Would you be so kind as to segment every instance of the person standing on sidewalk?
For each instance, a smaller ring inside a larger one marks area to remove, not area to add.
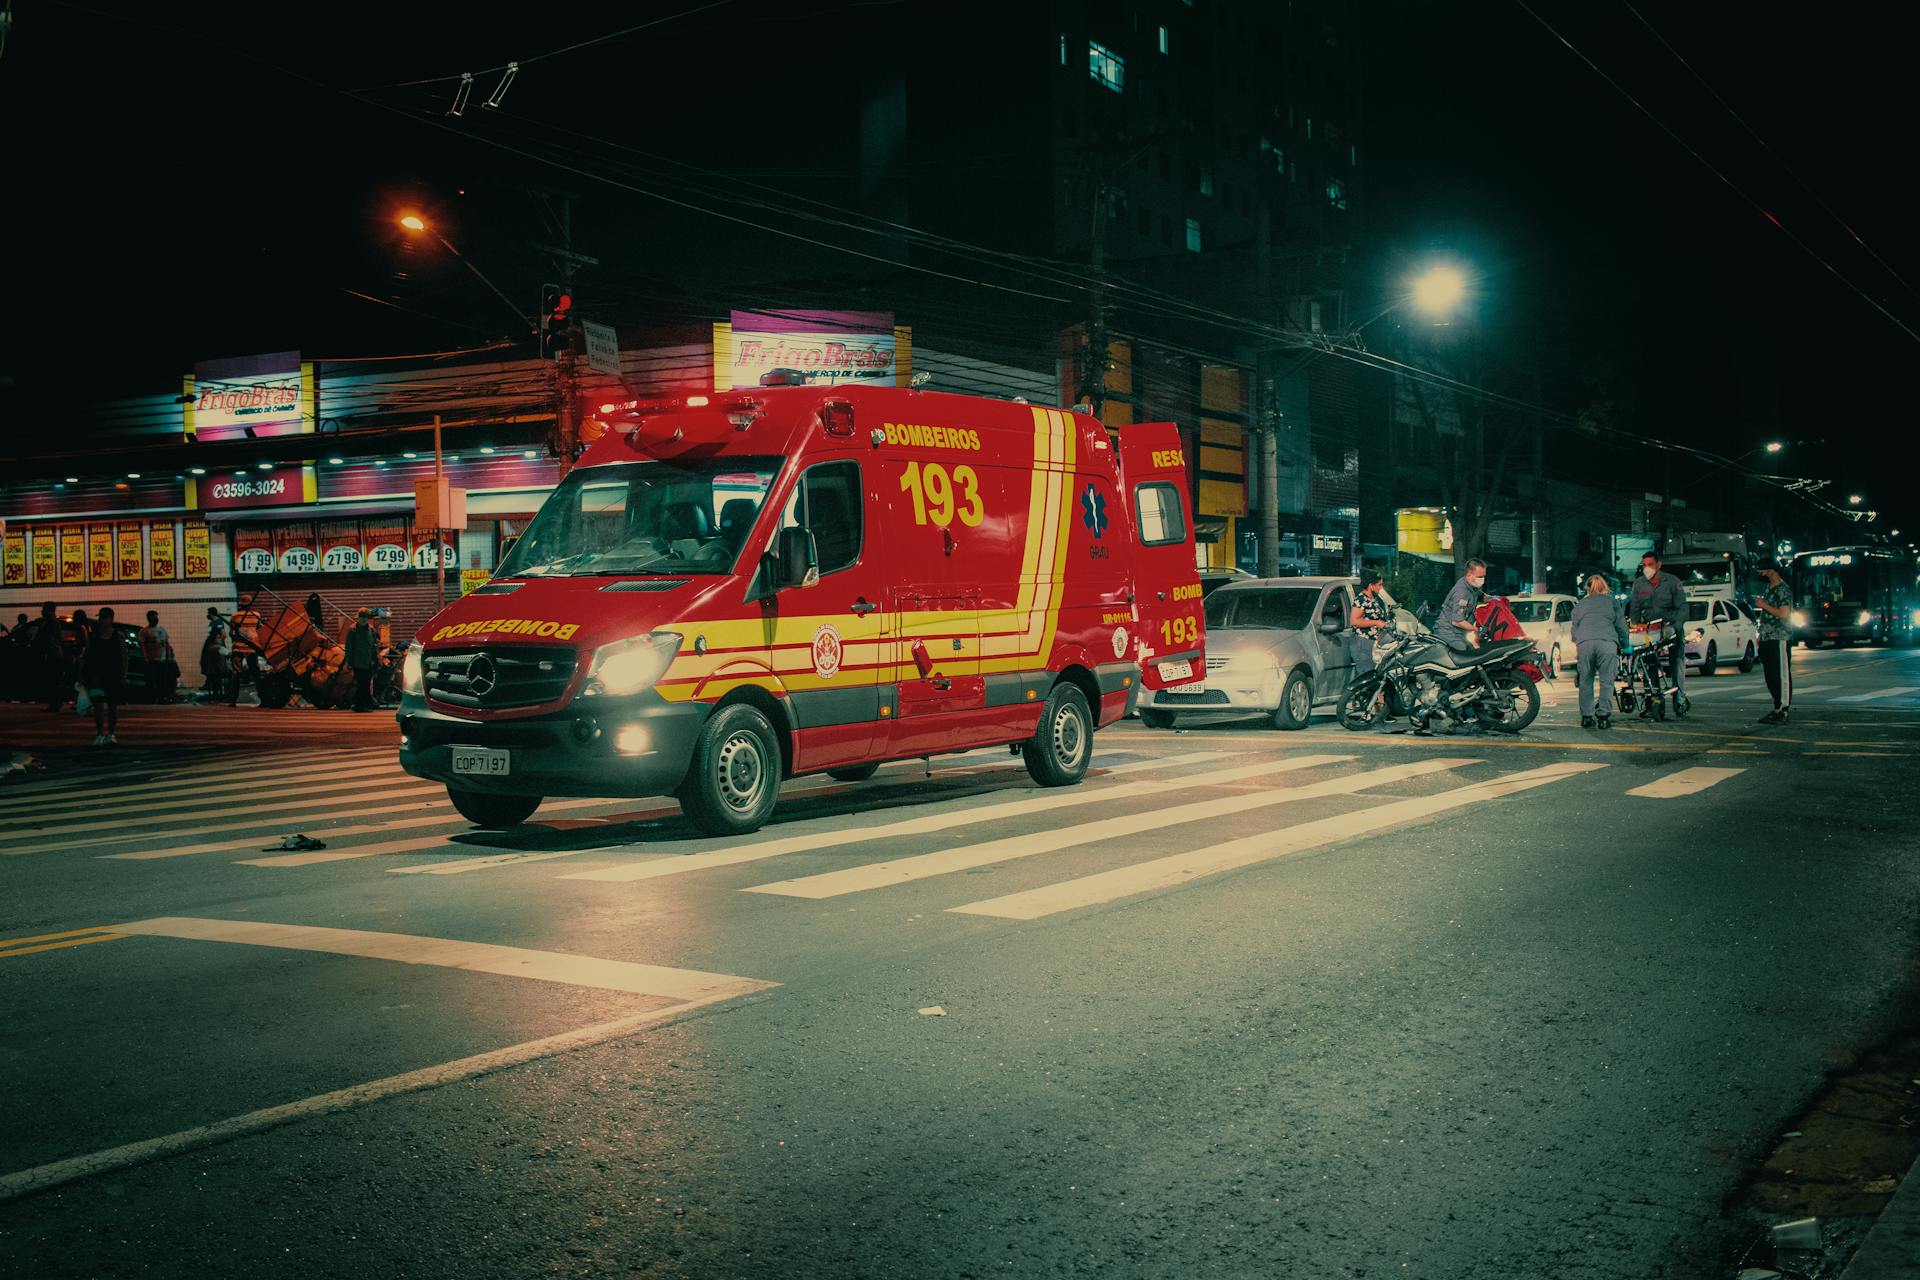
[[[1773,709],[1759,720],[1765,724],[1784,724],[1789,718],[1792,689],[1790,653],[1793,638],[1791,589],[1782,575],[1777,561],[1767,560],[1759,566],[1758,571],[1767,588],[1755,602],[1760,611],[1760,651],[1767,688],[1773,702]]]
[[[353,710],[359,712],[375,711],[371,690],[371,682],[377,655],[377,636],[371,624],[371,609],[361,608],[345,640],[346,660],[353,673],[355,688]]]
[[[1678,578],[1662,573],[1660,556],[1652,551],[1642,556],[1642,574],[1634,583],[1628,602],[1628,620],[1639,624],[1663,619],[1669,626],[1664,661],[1676,699],[1683,690],[1685,669],[1684,633],[1687,609],[1685,592]]]
[[[149,684],[157,703],[174,702],[174,689],[179,673],[168,631],[160,625],[158,612],[150,609],[146,614],[147,624],[139,633],[142,656],[147,666]]]
[[[104,606],[99,612],[99,618],[88,636],[80,660],[81,683],[87,688],[96,727],[95,746],[116,744],[117,708],[123,696],[127,670],[126,648],[114,624],[114,610]]]
[[[1619,659],[1629,640],[1617,597],[1612,595],[1605,576],[1595,573],[1588,578],[1586,595],[1574,606],[1570,630],[1576,646],[1577,663],[1576,672],[1581,727],[1609,730]]]
[[[33,645],[34,663],[38,669],[37,674],[48,700],[45,711],[58,712],[72,694],[72,681],[61,639],[62,626],[53,601],[43,604]]]

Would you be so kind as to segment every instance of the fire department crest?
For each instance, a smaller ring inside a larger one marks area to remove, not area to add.
[[[1124,658],[1127,650],[1129,639],[1126,629],[1122,627],[1115,630],[1112,639],[1112,647],[1116,659]]]
[[[814,671],[821,679],[832,679],[839,673],[843,658],[843,644],[841,636],[832,625],[826,624],[817,629],[812,642],[812,658]]]

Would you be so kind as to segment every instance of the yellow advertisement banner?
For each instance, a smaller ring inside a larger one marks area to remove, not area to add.
[[[63,585],[77,584],[86,582],[87,559],[86,532],[84,525],[70,525],[60,527],[60,580]]]
[[[143,532],[141,524],[119,524],[116,534],[117,554],[116,570],[119,581],[141,581],[144,576],[145,564]]]
[[[9,586],[26,586],[27,560],[25,531],[9,531],[4,537],[4,552],[0,559],[0,583]]]
[[[151,527],[149,539],[150,573],[153,580],[166,581],[176,579],[177,573],[174,527],[171,522],[164,522]]]
[[[205,580],[211,577],[212,564],[210,527],[205,524],[188,523],[183,528],[183,558],[186,578],[190,580]]]
[[[114,530],[112,526],[95,525],[89,528],[88,549],[89,581],[96,582],[114,582],[115,555]]]
[[[463,569],[460,573],[460,592],[462,596],[469,594],[490,580],[491,571],[484,569]]]
[[[32,531],[31,555],[33,567],[33,581],[37,586],[57,583],[59,575],[58,568],[58,535],[55,527],[43,526]]]

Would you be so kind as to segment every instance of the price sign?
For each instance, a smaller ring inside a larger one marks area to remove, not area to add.
[[[407,547],[396,543],[379,543],[368,549],[368,568],[377,571],[392,571],[407,569],[409,561]]]
[[[273,553],[270,547],[249,547],[240,551],[236,560],[237,571],[249,574],[263,574],[272,572],[274,561]]]
[[[362,568],[362,560],[360,548],[356,545],[336,544],[327,548],[321,562],[325,572],[344,572],[357,571]]]
[[[279,559],[280,571],[293,573],[312,572],[318,568],[319,558],[311,548],[302,546],[287,547],[280,554]]]
[[[210,529],[208,525],[189,523],[184,526],[182,539],[185,576],[190,580],[204,580],[211,578],[212,560]]]
[[[144,569],[143,528],[137,524],[122,524],[117,529],[118,569],[119,581],[137,581],[142,578]]]

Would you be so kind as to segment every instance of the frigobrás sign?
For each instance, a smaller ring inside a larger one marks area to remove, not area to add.
[[[809,383],[830,384],[848,382],[876,385],[902,385],[910,374],[910,343],[907,330],[894,327],[892,313],[801,311],[764,313],[735,311],[730,324],[714,325],[715,388],[757,387],[763,374],[782,369],[800,371]]]
[[[298,351],[203,362],[183,381],[184,429],[189,439],[214,441],[246,437],[250,430],[253,438],[313,432],[315,424],[312,364],[301,362]]]

